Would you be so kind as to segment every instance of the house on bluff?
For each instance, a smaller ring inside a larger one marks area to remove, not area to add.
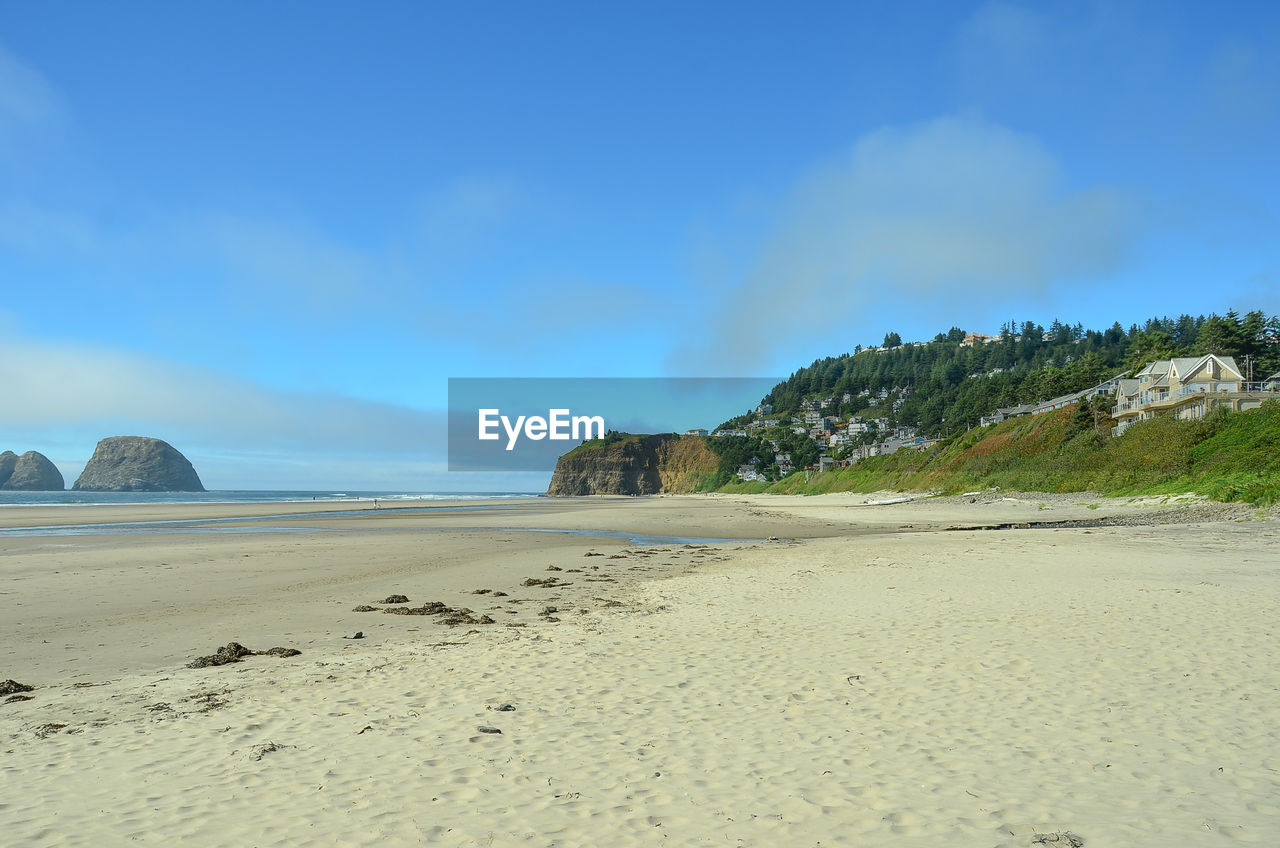
[[[1177,419],[1190,420],[1204,417],[1212,409],[1221,407],[1234,411],[1255,409],[1275,393],[1266,391],[1263,383],[1247,383],[1233,357],[1208,354],[1200,357],[1177,358],[1149,363],[1132,379],[1120,380],[1112,414],[1116,422],[1113,434],[1119,435],[1135,422],[1152,418],[1161,413],[1172,413]]]

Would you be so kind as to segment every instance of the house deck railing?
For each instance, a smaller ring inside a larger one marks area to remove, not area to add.
[[[1227,396],[1256,395],[1275,396],[1279,394],[1276,383],[1247,382],[1238,384],[1239,388],[1212,390],[1200,385],[1183,387],[1173,392],[1162,392],[1157,394],[1146,392],[1131,400],[1122,402],[1114,406],[1112,412],[1115,417],[1132,410],[1155,409],[1165,408],[1189,396]]]

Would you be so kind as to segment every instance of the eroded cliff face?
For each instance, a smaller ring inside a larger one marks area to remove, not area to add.
[[[705,438],[693,436],[673,438],[662,444],[658,449],[660,479],[663,493],[677,494],[699,491],[704,483],[716,472],[720,458],[708,447]]]
[[[680,437],[673,434],[631,436],[625,441],[607,445],[584,445],[560,458],[547,492],[549,496],[618,495],[643,495],[693,491],[716,469],[716,457],[699,437]]]

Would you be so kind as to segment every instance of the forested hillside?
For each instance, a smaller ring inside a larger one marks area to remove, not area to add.
[[[823,414],[850,415],[872,407],[894,425],[916,426],[924,436],[937,436],[969,429],[997,408],[1043,400],[1085,389],[1157,359],[1212,353],[1233,356],[1248,375],[1259,381],[1280,369],[1280,319],[1257,310],[1244,314],[1154,318],[1126,329],[1118,322],[1102,332],[1054,322],[1047,328],[1036,323],[1006,324],[997,336],[965,345],[966,332],[956,327],[928,342],[901,344],[896,332],[887,334],[883,346],[819,360],[795,372],[762,400],[773,406],[772,416],[799,415],[804,399],[831,398]],[[745,415],[722,424],[725,429],[743,423],[751,416]]]

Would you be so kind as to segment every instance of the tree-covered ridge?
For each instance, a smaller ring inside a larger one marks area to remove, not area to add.
[[[1087,389],[1121,374],[1131,373],[1152,360],[1215,353],[1234,357],[1247,376],[1259,381],[1280,370],[1280,319],[1255,310],[1242,316],[1233,311],[1225,315],[1162,317],[1126,329],[1118,322],[1103,332],[1054,322],[1047,328],[1033,322],[1008,323],[991,339],[971,339],[967,344],[965,331],[955,327],[928,342],[890,345],[824,358],[796,371],[762,400],[772,406],[771,417],[783,419],[804,414],[806,401],[825,400],[823,415],[846,416],[869,410],[868,417],[889,419],[890,426],[915,426],[925,436],[939,436],[973,427],[998,408],[1040,401]],[[753,416],[744,415],[721,426],[729,430]],[[898,333],[887,333],[886,343],[899,342]]]

